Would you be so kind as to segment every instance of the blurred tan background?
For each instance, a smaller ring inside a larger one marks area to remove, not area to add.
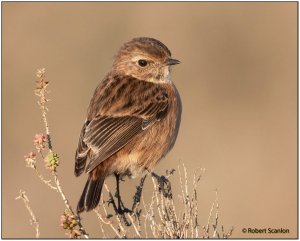
[[[59,226],[59,219],[65,207],[59,196],[40,182],[32,169],[26,168],[23,155],[34,149],[32,142],[34,134],[44,132],[39,109],[33,92],[36,68],[45,67],[51,84],[49,121],[55,149],[61,159],[59,171],[64,190],[75,208],[87,177],[76,178],[73,174],[74,154],[81,128],[86,115],[86,110],[95,87],[109,69],[114,55],[122,43],[138,36],[147,36],[159,39],[169,47],[174,57],[180,59],[182,63],[173,69],[173,79],[182,96],[183,106],[183,118],[178,140],[173,150],[156,168],[157,172],[163,174],[166,168],[177,167],[179,159],[186,164],[188,171],[192,174],[196,167],[206,168],[206,172],[200,184],[199,196],[200,220],[202,225],[206,224],[211,204],[215,198],[214,190],[218,188],[220,207],[220,222],[226,230],[234,226],[233,238],[295,238],[297,234],[297,2],[286,2],[260,3],[256,2],[234,3],[160,3],[156,2],[142,3],[50,3],[2,2],[2,144],[2,238],[34,237],[34,230],[29,224],[29,215],[22,202],[14,200],[20,189],[26,190],[33,209],[40,222],[41,237],[48,238],[66,237]],[[83,215],[83,221],[92,237],[102,237],[95,214],[91,212]],[[289,228],[290,234],[244,234],[241,228],[270,228]],[[126,179],[126,186],[122,184],[123,193],[133,193],[136,181]],[[111,177],[108,181],[113,190],[115,183]]]

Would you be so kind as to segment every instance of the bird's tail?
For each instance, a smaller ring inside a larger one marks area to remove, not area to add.
[[[98,204],[100,200],[101,192],[105,177],[107,176],[103,175],[93,175],[93,172],[98,170],[94,170],[94,171],[90,173],[84,189],[77,206],[77,212],[79,213],[85,211],[89,211],[95,208]]]

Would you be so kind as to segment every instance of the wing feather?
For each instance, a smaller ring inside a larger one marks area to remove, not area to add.
[[[99,117],[92,121],[96,122],[100,122],[104,119],[111,122],[111,126],[110,131],[103,136],[99,136],[98,140],[90,138],[90,135],[93,135],[94,128],[90,128],[86,133],[86,136],[84,140],[87,145],[93,150],[94,154],[89,163],[87,167],[86,172],[92,171],[95,167],[126,145],[134,136],[143,131],[142,126],[142,119],[134,117],[130,117],[126,116],[127,117]],[[93,125],[96,127],[99,125]]]
[[[168,110],[169,101],[166,89],[162,86],[158,86],[152,83],[135,79],[133,77],[125,76],[121,78],[109,77],[100,84],[91,101],[88,112],[88,121],[84,126],[81,133],[79,143],[76,153],[75,175],[80,175],[83,171],[86,165],[87,156],[90,160],[85,172],[90,172],[102,162],[118,151],[131,141],[134,137],[148,128],[164,117]],[[116,85],[107,84],[110,80],[112,84],[118,81]],[[122,87],[122,91],[118,91]]]
[[[80,134],[79,141],[77,149],[75,156],[75,171],[74,169],[75,176],[79,176],[84,170],[86,165],[87,157],[87,156],[89,149],[85,142],[83,141],[85,134],[86,128],[86,124],[87,126],[88,122],[86,122],[83,127]]]

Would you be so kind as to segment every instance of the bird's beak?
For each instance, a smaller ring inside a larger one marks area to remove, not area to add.
[[[168,58],[166,62],[167,65],[175,65],[180,63],[180,61],[176,59]]]

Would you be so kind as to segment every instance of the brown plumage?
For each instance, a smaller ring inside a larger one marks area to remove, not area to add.
[[[93,210],[98,204],[104,179],[111,174],[134,177],[146,170],[151,170],[167,153],[173,147],[178,133],[181,116],[181,102],[179,94],[170,77],[170,65],[178,64],[179,60],[171,59],[171,53],[167,47],[159,41],[151,38],[136,38],[123,45],[116,56],[111,70],[101,82],[96,89],[89,105],[87,117],[81,132],[75,158],[75,175],[78,176],[85,170],[89,175],[88,179],[77,207],[78,212]]]

